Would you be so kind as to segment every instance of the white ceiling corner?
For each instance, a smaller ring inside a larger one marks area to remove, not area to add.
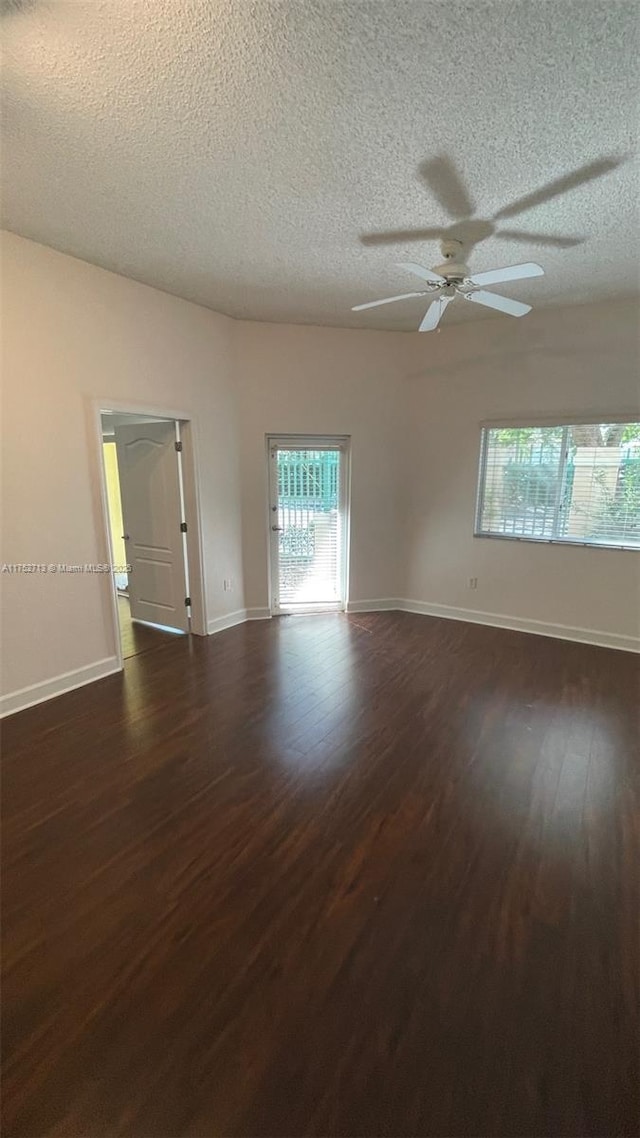
[[[608,299],[637,292],[640,260],[638,141],[640,10],[635,0],[563,0],[559,3],[512,0],[53,0],[3,0],[3,224],[19,234],[236,317],[368,328],[415,329],[425,308],[421,299],[354,315],[351,305],[415,288],[415,281],[394,263],[411,259],[431,267],[441,260],[437,240],[364,245],[361,236],[378,231],[451,227],[479,240],[468,256],[473,271],[537,259],[547,276],[502,287],[506,293],[536,306]],[[495,213],[557,179],[611,156],[622,161],[606,173],[498,222]],[[581,238],[572,248],[556,248],[498,236],[498,229]],[[425,162],[429,172],[458,178],[470,201],[450,181],[444,206],[423,173]],[[481,318],[479,307],[456,303],[446,320]],[[474,223],[450,215],[472,207]]]

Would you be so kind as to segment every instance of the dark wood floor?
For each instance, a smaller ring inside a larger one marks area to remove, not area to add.
[[[638,920],[639,824],[638,659],[629,654],[400,613],[296,618],[244,625],[210,638],[169,638],[167,645],[128,660],[125,672],[12,717],[4,727],[4,1136],[165,1136],[529,1136],[638,1135]]]
[[[128,597],[118,593],[118,613],[123,660],[127,660],[131,657],[165,645],[169,639],[175,634],[131,619],[130,604]]]

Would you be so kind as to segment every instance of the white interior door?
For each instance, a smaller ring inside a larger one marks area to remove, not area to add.
[[[269,525],[271,556],[271,611],[275,613],[333,610],[343,610],[346,602],[347,530],[347,440],[309,439],[270,439],[269,446],[270,502]]]
[[[183,535],[181,530],[182,514],[175,422],[168,421],[130,424],[115,427],[127,562],[133,567],[128,577],[131,618],[185,631],[189,629]]]

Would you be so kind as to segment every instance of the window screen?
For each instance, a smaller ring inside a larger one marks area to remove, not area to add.
[[[547,426],[488,427],[483,430],[476,534],[545,541],[558,541],[640,549],[640,421]]]

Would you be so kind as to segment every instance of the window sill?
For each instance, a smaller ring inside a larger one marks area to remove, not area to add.
[[[481,532],[475,531],[473,537],[478,538],[483,538],[541,544],[549,544],[583,548],[600,549],[640,552],[640,544],[616,544],[598,540],[586,540],[563,538],[550,538],[521,535]]]

